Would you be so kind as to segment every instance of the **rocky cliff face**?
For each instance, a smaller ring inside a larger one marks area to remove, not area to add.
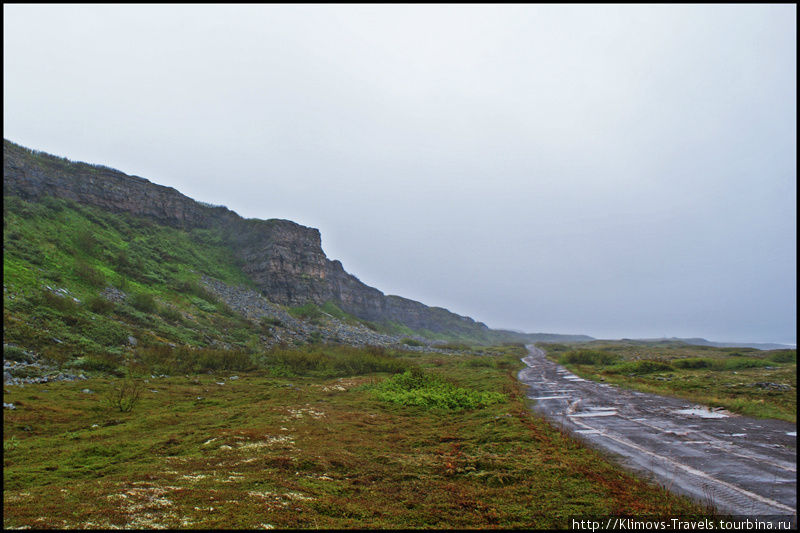
[[[106,167],[73,162],[27,149],[4,139],[4,195],[17,195],[29,199],[56,196],[118,212],[125,212],[155,220],[159,223],[181,228],[218,227],[224,230],[232,250],[243,262],[243,270],[261,289],[266,297],[274,302],[292,306],[312,302],[319,304],[332,300],[343,310],[365,320],[381,322],[398,322],[416,330],[427,329],[435,332],[481,334],[489,331],[486,325],[440,308],[432,308],[418,302],[395,296],[386,296],[380,291],[364,284],[344,270],[341,262],[329,260],[321,248],[321,236],[317,229],[305,227],[290,221],[274,219],[269,220],[245,219],[226,208],[203,205],[171,188],[157,185],[143,178],[128,175]]]

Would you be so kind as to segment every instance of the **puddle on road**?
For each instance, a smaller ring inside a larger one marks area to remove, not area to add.
[[[702,418],[725,418],[729,416],[728,414],[721,412],[711,411],[706,409],[700,408],[691,408],[689,409],[685,409],[673,411],[673,413],[678,414],[690,416],[694,416]]]
[[[569,399],[569,397],[567,396],[542,396],[538,397],[529,397],[530,399],[537,400],[561,399]]]
[[[579,417],[583,418],[584,417],[593,417],[614,416],[618,415],[616,411],[597,411],[593,412],[576,414],[568,414],[567,416],[574,418]]]

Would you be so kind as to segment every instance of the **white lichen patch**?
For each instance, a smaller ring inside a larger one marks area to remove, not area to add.
[[[344,392],[347,390],[344,386],[336,384],[332,385],[317,385],[315,386],[320,387],[322,392]]]
[[[17,494],[4,494],[4,502],[16,502],[22,500],[31,496],[30,492],[21,492]]]
[[[169,498],[165,497],[169,490],[176,490],[180,488],[171,486],[165,487],[156,486],[142,487],[127,487],[119,493],[107,495],[106,498],[110,500],[118,500],[121,510],[129,515],[127,524],[123,528],[150,529],[162,529],[170,527],[162,522],[165,520],[177,520],[177,516],[164,510],[171,508],[174,504]],[[147,483],[145,482],[137,482],[136,484]],[[110,524],[106,527],[115,527]]]
[[[248,442],[239,444],[238,449],[251,449],[268,448],[280,445],[287,447],[291,447],[295,444],[293,438],[289,435],[278,435],[280,436],[268,437],[264,440]]]
[[[184,479],[192,481],[198,481],[204,479],[208,477],[208,475],[204,474],[196,474],[194,475],[185,475],[181,476],[181,479]]]
[[[288,499],[294,501],[312,500],[313,498],[302,494],[297,492],[288,492],[283,495],[283,496]]]
[[[289,492],[281,494],[268,491],[261,492],[255,491],[249,491],[248,495],[265,500],[265,503],[268,508],[281,507],[288,507],[292,502],[296,502],[309,500],[313,500],[313,498],[302,494],[298,492]]]
[[[300,419],[307,415],[314,419],[319,419],[326,416],[324,412],[320,411],[308,406],[306,403],[307,407],[296,409],[290,408],[287,410],[291,418]]]

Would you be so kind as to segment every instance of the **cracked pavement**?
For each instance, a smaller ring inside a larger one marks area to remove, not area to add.
[[[785,421],[752,418],[699,406],[690,401],[629,390],[580,378],[561,366],[547,359],[543,351],[528,344],[529,355],[522,360],[528,367],[519,372],[518,379],[529,387],[527,397],[535,401],[533,409],[592,446],[617,456],[621,464],[676,492],[684,494],[704,503],[712,503],[721,513],[754,516],[775,515],[790,516],[796,526],[796,425]]]

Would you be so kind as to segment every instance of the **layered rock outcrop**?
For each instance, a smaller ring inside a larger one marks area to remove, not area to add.
[[[244,271],[257,285],[268,299],[276,303],[293,306],[311,302],[321,304],[331,300],[345,311],[362,319],[379,322],[396,322],[417,330],[424,329],[441,333],[480,335],[490,331],[486,325],[440,308],[432,308],[418,302],[397,296],[388,296],[347,273],[339,261],[328,259],[322,249],[320,231],[285,220],[273,219],[267,220],[245,219],[225,207],[204,205],[171,188],[155,184],[141,177],[131,176],[106,167],[74,162],[28,149],[4,139],[4,195],[16,195],[28,199],[56,196],[116,212],[124,212],[151,219],[159,223],[185,229],[216,227],[222,229],[232,250],[242,262]]]

